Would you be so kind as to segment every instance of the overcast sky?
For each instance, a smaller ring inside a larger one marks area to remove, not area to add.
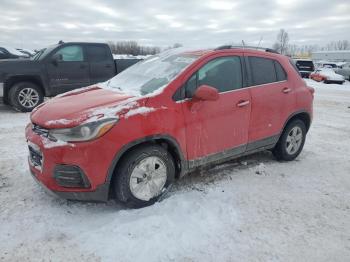
[[[264,46],[270,46],[275,40],[279,28],[285,28],[289,32],[291,42],[297,44],[325,44],[331,40],[350,39],[350,0],[344,0],[271,0],[267,1],[251,0],[237,0],[233,1],[219,0],[122,0],[59,0],[55,1],[45,0],[1,0],[0,21],[0,44],[26,48],[39,48],[56,43],[60,40],[69,41],[94,41],[101,42],[123,40],[135,40],[142,44],[149,45],[166,46],[178,43],[191,47],[206,47],[244,40],[250,44],[256,44],[262,36]]]

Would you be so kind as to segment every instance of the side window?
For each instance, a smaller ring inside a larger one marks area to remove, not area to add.
[[[104,46],[100,46],[96,45],[97,46],[87,46],[86,51],[87,49],[87,55],[89,59],[90,62],[102,62],[108,60],[108,55],[107,50]]]
[[[251,67],[253,79],[253,85],[258,85],[276,82],[277,80],[275,68],[274,64],[274,60],[260,57],[249,57],[249,59]]]
[[[69,62],[75,61],[77,62],[84,61],[84,57],[82,47],[77,45],[70,45],[72,46],[67,46],[60,49],[55,53],[57,54],[61,54],[62,56],[62,61],[71,61]]]
[[[277,81],[283,81],[287,79],[287,75],[285,71],[281,65],[278,61],[274,61],[276,73],[277,79]]]
[[[223,92],[237,89],[242,88],[242,75],[241,62],[240,58],[236,56],[226,57],[219,58],[212,60],[205,65],[198,71],[197,86],[208,85],[216,88],[219,92]]]
[[[191,77],[187,82],[185,86],[186,88],[186,97],[191,98],[195,92],[196,88],[202,85],[208,85],[218,89],[219,92],[223,92],[237,89],[242,88],[243,84],[242,75],[241,59],[237,56],[233,56],[231,57],[227,57],[217,58],[210,61],[201,68],[194,74]]]

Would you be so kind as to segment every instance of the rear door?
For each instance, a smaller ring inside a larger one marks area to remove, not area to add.
[[[47,62],[47,69],[49,81],[51,87],[54,93],[58,94],[78,88],[90,85],[89,69],[89,65],[86,58],[82,45],[67,45],[69,46],[64,46],[57,50],[51,57],[55,55],[62,55],[62,60],[58,61],[57,63],[53,63],[51,59]]]
[[[288,81],[288,78],[286,72],[278,61],[268,57],[258,56],[248,56],[247,63],[249,66],[251,85],[250,90],[251,94],[252,106],[250,121],[249,136],[249,144],[247,150],[255,149],[255,148],[269,145],[274,143],[281,131],[287,119],[294,111],[296,104],[295,92],[292,87],[292,83]]]
[[[94,84],[105,81],[113,77],[116,73],[115,65],[111,53],[109,49],[106,45],[101,45],[96,44],[96,45],[86,45],[86,51],[89,63],[90,80],[90,84]]]
[[[242,73],[242,65],[240,56],[226,56],[210,60],[191,76],[186,84],[186,98],[182,105],[185,119],[187,148],[187,156],[190,161],[190,168],[207,161],[212,161],[232,155],[244,152],[247,144],[248,138],[249,117],[251,108],[249,90],[243,89],[244,83]],[[195,91],[198,87],[205,84],[218,89],[219,93],[219,99],[215,101],[193,101],[192,98]],[[222,154],[226,150],[226,154]]]

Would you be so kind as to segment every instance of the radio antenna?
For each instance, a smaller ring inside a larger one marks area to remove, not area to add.
[[[261,43],[263,39],[263,36],[261,36],[258,44],[258,48],[259,48]]]

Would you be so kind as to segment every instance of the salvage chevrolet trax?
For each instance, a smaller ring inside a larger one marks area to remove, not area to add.
[[[267,49],[238,48],[230,46],[224,46],[213,50],[188,51],[178,50],[169,51],[140,62],[105,83],[69,92],[50,100],[36,108],[31,115],[31,122],[26,128],[26,137],[29,149],[29,167],[34,178],[47,189],[59,196],[69,199],[96,201],[105,201],[110,198],[115,198],[129,206],[140,207],[154,203],[166,190],[175,179],[200,166],[214,164],[262,150],[271,150],[277,159],[288,161],[295,159],[302,150],[312,118],[313,89],[305,85],[290,59]]]

